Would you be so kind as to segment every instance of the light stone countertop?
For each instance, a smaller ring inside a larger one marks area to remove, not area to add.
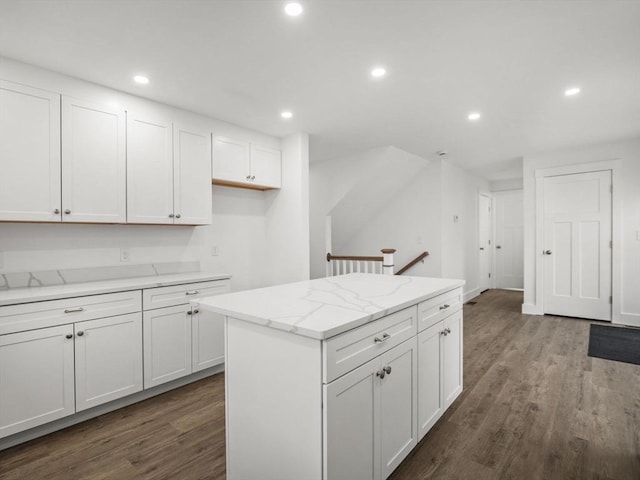
[[[317,339],[326,339],[463,285],[464,280],[373,274],[349,274],[232,293],[198,299],[200,308],[246,321]]]
[[[0,291],[0,306],[4,306],[41,301],[61,299],[87,295],[92,295],[118,292],[157,287],[224,279],[228,279],[232,276],[225,274],[216,274],[199,271],[189,272],[107,280],[34,287],[16,288]]]

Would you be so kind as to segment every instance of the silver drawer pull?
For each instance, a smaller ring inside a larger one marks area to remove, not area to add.
[[[195,295],[199,293],[199,291],[197,290],[191,290],[193,291],[189,291],[185,292],[185,295]]]
[[[445,304],[441,306],[440,305],[440,310],[443,310],[450,307],[450,305],[449,304]]]
[[[76,307],[74,308],[65,309],[64,312],[65,313],[69,313],[80,312],[84,311],[84,308],[82,307]]]
[[[374,336],[374,342],[376,343],[380,343],[385,341],[392,337],[391,336],[390,334],[384,333],[382,336],[382,338],[376,336],[375,338]]]

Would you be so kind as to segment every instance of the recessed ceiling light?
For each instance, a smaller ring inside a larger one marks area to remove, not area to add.
[[[565,96],[574,96],[578,94],[582,90],[578,87],[571,87],[573,88],[569,88],[564,92]]]
[[[281,117],[287,119],[289,119],[293,117],[293,113],[290,111],[285,111],[281,112]]]
[[[303,12],[303,8],[301,4],[297,2],[290,2],[285,5],[284,10],[287,15],[292,16],[298,16]]]
[[[149,83],[149,78],[145,76],[140,75],[136,75],[135,77],[134,75],[134,81],[139,84],[143,84],[145,85]]]
[[[383,67],[376,67],[371,70],[371,75],[376,78],[385,76],[386,74],[386,69]]]
[[[481,115],[479,112],[473,112],[469,113],[467,118],[471,121],[476,121],[480,119]]]

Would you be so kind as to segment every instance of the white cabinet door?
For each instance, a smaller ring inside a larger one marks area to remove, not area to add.
[[[415,337],[397,346],[323,387],[324,395],[324,423],[325,427],[324,444],[325,480],[358,479],[377,480],[387,478],[406,456],[417,444],[417,382],[416,369],[417,343]]]
[[[230,182],[247,183],[250,179],[250,142],[223,137],[214,137],[213,144],[213,179]]]
[[[376,440],[374,433],[379,429],[378,400],[377,394],[379,378],[375,376],[380,362],[376,358],[323,387],[324,396],[323,407],[324,425],[325,431],[323,436],[324,464],[324,480],[374,480],[380,478],[380,463],[376,448]]]
[[[417,444],[417,380],[416,369],[417,343],[414,337],[380,356],[380,371],[385,371],[387,375],[379,381],[380,396],[379,405],[379,423],[381,474],[382,479],[386,479]]]
[[[417,338],[418,344],[418,437],[420,440],[431,428],[443,413],[441,366],[442,352],[443,323],[442,321],[419,333]]]
[[[225,318],[223,315],[196,309],[192,317],[192,372],[195,372],[224,363],[224,326]]]
[[[173,157],[172,124],[170,120],[134,112],[127,112],[127,223],[172,224],[174,211],[173,200]]]
[[[124,223],[126,219],[126,169],[125,146],[125,111],[68,97],[63,97],[62,124],[62,221],[70,222]]]
[[[174,124],[174,223],[189,225],[202,225],[211,223],[212,211],[212,193],[211,180],[212,176],[211,153],[211,133],[202,129],[188,127]]]
[[[260,186],[275,188],[281,188],[281,151],[252,144],[251,147],[251,183]]]
[[[460,310],[443,320],[443,325],[446,335],[442,335],[442,371],[443,401],[445,410],[449,407],[462,391],[463,385],[463,363],[462,359],[463,353],[463,312]]]
[[[4,437],[63,417],[74,413],[74,359],[73,326],[66,325],[0,336],[0,437]]]
[[[148,388],[182,377],[191,373],[192,354],[191,345],[191,311],[189,305],[182,305],[143,312],[143,341],[144,363],[144,388]]]
[[[124,315],[75,323],[76,406],[76,411],[81,411],[142,390],[142,322],[141,313],[133,313]]]
[[[58,94],[0,80],[0,220],[33,221],[60,221],[61,197],[60,174],[60,95]]]

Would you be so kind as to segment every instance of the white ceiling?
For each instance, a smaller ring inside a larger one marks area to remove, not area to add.
[[[389,144],[426,158],[434,158],[436,150],[447,150],[450,161],[497,180],[518,174],[517,159],[529,153],[640,135],[640,1],[422,1],[304,0],[305,14],[294,19],[282,13],[283,1],[131,0],[0,0],[0,54],[121,90],[182,107],[277,136],[304,130],[311,135],[311,159],[317,161]],[[378,63],[387,67],[388,77],[374,81],[368,71]],[[148,74],[152,82],[145,87],[132,84],[132,75],[141,72]],[[564,98],[564,89],[577,84],[583,89],[577,98]],[[474,109],[484,114],[480,122],[470,123],[465,116]],[[296,114],[292,120],[282,120],[278,113],[289,108]]]

